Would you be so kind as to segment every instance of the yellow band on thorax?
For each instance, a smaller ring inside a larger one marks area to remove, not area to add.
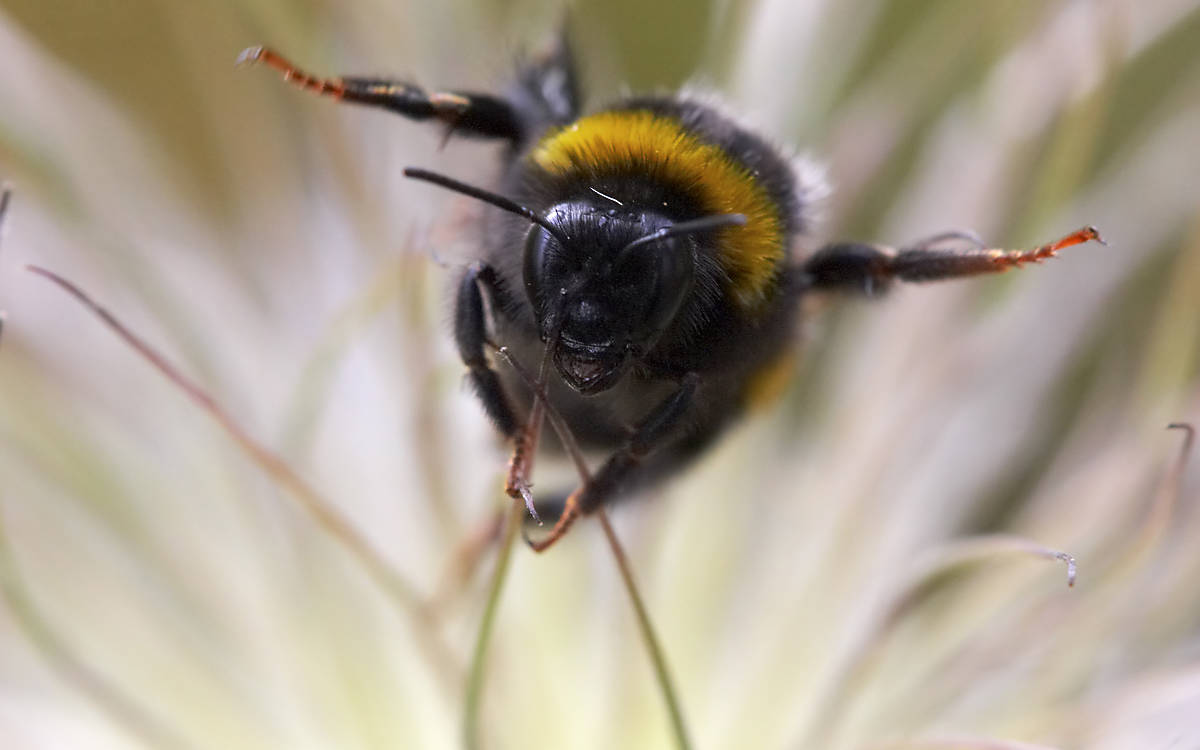
[[[752,173],[720,147],[702,140],[673,118],[644,110],[606,111],[587,116],[566,127],[549,133],[529,155],[535,164],[554,176],[587,180],[634,175],[668,186],[695,200],[703,214],[740,213],[747,217],[745,226],[719,229],[719,261],[729,280],[727,290],[742,309],[753,311],[766,300],[786,255],[779,207]]]

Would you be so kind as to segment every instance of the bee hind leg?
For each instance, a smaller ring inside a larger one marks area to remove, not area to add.
[[[833,243],[818,250],[796,270],[799,288],[826,291],[856,292],[871,295],[885,293],[894,281],[922,282],[965,277],[988,273],[1000,272],[1055,256],[1059,250],[1093,240],[1104,243],[1097,230],[1090,225],[1054,241],[1029,250],[1011,250],[988,248],[973,234],[960,232],[942,233],[897,250],[886,246],[849,242]],[[965,242],[966,246],[951,246],[946,244],[956,240]]]

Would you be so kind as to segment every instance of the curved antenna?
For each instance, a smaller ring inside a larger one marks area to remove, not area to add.
[[[701,217],[697,219],[677,223],[659,229],[632,241],[621,250],[621,258],[632,249],[664,238],[709,231],[727,227],[745,225],[747,220],[745,214],[717,214]]]
[[[538,225],[544,229],[563,245],[567,244],[568,238],[559,228],[531,209],[503,196],[459,181],[442,174],[419,168],[408,167],[403,170],[403,174],[407,177],[428,182],[490,204],[505,211],[519,215]]]

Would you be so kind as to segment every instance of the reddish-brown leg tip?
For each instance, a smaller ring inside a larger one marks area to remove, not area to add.
[[[1097,228],[1091,225],[1088,225],[1075,232],[1064,237],[1052,244],[1049,248],[1049,253],[1052,254],[1058,250],[1068,247],[1088,242],[1094,240],[1104,245],[1108,244],[1102,238]]]
[[[570,530],[574,523],[580,516],[576,494],[572,494],[567,500],[561,515],[550,533],[539,540],[534,540],[523,533],[524,540],[535,553],[541,553],[547,550],[563,537]]]

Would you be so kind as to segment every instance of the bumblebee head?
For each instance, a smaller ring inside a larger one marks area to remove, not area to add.
[[[584,200],[555,204],[543,216],[555,231],[538,223],[530,227],[524,249],[524,286],[537,320],[541,339],[551,348],[554,364],[564,381],[580,393],[599,393],[611,387],[651,348],[674,319],[693,286],[696,246],[693,238],[670,231],[677,225],[667,216],[639,210],[604,206]]]
[[[508,199],[424,170],[408,169],[404,173],[471,196],[526,218],[532,223],[525,239],[523,262],[524,285],[543,342],[548,346],[559,376],[580,394],[597,394],[614,386],[636,362],[651,350],[675,319],[693,288],[696,270],[697,233],[746,223],[741,214],[717,214],[680,222],[663,214],[630,206],[613,206],[586,199],[563,201],[541,214]]]

